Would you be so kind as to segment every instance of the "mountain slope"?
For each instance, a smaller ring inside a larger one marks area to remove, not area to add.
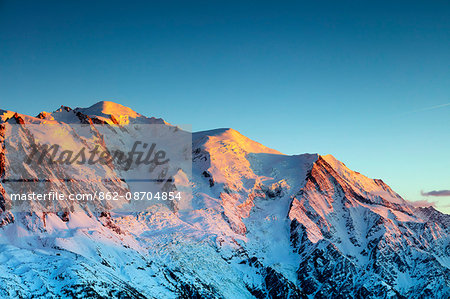
[[[252,298],[281,298],[366,297],[370,298],[435,297],[450,297],[450,217],[430,208],[415,208],[380,180],[373,180],[349,169],[331,155],[308,154],[289,156],[255,142],[231,128],[192,133],[192,173],[183,173],[193,195],[172,203],[158,202],[135,211],[118,212],[113,208],[99,212],[93,207],[65,213],[9,212],[4,205],[10,202],[8,185],[3,182],[0,186],[1,213],[0,218],[0,275],[2,296],[28,297],[34,295],[78,297],[185,298],[199,297]],[[134,124],[156,124],[173,128],[162,119],[148,118],[124,106],[110,102],[100,102],[88,108],[63,107],[52,113],[42,113],[36,118],[3,111],[0,143],[4,144],[6,129],[11,123],[22,123],[32,131],[31,124],[86,124],[94,129],[96,124],[118,125],[122,129]],[[130,142],[131,130],[115,130],[113,135],[93,135],[105,141],[105,145]],[[12,170],[6,147],[0,153],[0,174],[2,178]],[[102,180],[91,180],[88,187],[93,190],[106,188]],[[112,176],[123,179],[123,174],[113,166],[104,166]],[[115,188],[133,189],[133,183],[118,180]],[[72,142],[89,142],[88,138],[77,138]],[[76,185],[80,190],[85,189],[87,185]]]
[[[289,216],[292,221],[291,237],[296,250],[303,258],[298,271],[303,290],[308,294],[324,294],[356,296],[364,296],[371,294],[399,296],[448,296],[449,269],[448,256],[448,235],[443,224],[430,222],[418,216],[414,207],[402,199],[380,180],[372,180],[350,170],[332,157],[319,158],[309,173],[305,187],[300,190],[293,200]]]

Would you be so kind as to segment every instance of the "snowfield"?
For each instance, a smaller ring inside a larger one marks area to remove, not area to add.
[[[60,167],[43,169],[20,163],[27,149],[18,142],[8,151],[6,139],[16,140],[29,138],[28,131],[35,138],[44,140],[52,138],[54,142],[70,143],[74,149],[100,139],[107,148],[130,147],[135,131],[127,128],[135,124],[159,125],[176,134],[187,134],[161,119],[148,118],[124,106],[111,102],[100,102],[88,108],[62,107],[52,113],[42,112],[36,118],[0,109],[0,177],[0,297],[27,298],[329,298],[450,298],[450,217],[432,208],[416,208],[379,179],[371,179],[351,170],[331,155],[308,154],[289,156],[251,140],[233,129],[219,129],[189,134],[189,147],[181,148],[174,142],[171,148],[192,152],[192,159],[178,168],[168,170],[173,176],[173,187],[184,192],[181,201],[160,201],[123,210],[123,202],[66,206],[62,205],[54,212],[46,210],[43,204],[35,204],[32,211],[10,210],[12,187],[4,182],[9,176],[24,173],[34,178],[44,175],[53,178],[69,175],[74,181],[50,181],[43,189],[94,191],[101,190],[123,192],[148,188],[133,181],[146,175],[142,169],[136,168],[126,174],[114,165],[98,165],[76,169]],[[97,123],[123,129],[95,133],[95,140],[82,136],[67,137],[74,124],[83,124],[94,127]],[[58,137],[35,129],[53,124],[69,130]],[[19,129],[11,138],[11,126]]]

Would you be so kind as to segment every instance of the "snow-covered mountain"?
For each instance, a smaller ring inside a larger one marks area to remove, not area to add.
[[[100,102],[88,108],[62,107],[52,113],[42,112],[36,118],[0,109],[0,174],[2,181],[0,188],[0,296],[4,297],[185,298],[354,298],[446,298],[450,297],[450,217],[432,208],[416,208],[403,199],[381,180],[368,178],[351,170],[331,155],[308,154],[289,156],[251,140],[231,128],[192,133],[192,170],[174,174],[175,185],[191,187],[192,194],[179,201],[154,203],[136,211],[118,212],[110,205],[100,212],[96,211],[97,206],[85,206],[73,211],[43,212],[9,211],[11,190],[4,178],[18,172],[32,175],[34,171],[7,158],[18,154],[25,149],[19,147],[10,154],[5,144],[9,126],[19,124],[21,129],[41,125],[106,124],[124,129],[106,137],[101,131],[96,136],[107,146],[129,143],[133,131],[125,128],[131,125],[151,124],[168,127],[170,131],[177,128],[161,119],[148,118],[124,106],[110,102]],[[86,169],[76,174],[77,178],[93,173],[108,175],[108,187],[103,179],[92,179],[69,182],[79,190],[133,190],[133,186],[114,165],[103,165],[101,169]],[[52,169],[54,175],[65,173],[63,169]],[[65,190],[67,181],[53,187]],[[73,142],[88,142],[86,138],[74,138]]]

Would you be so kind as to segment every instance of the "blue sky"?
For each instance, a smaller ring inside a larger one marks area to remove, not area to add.
[[[35,115],[43,110],[53,111],[61,105],[86,107],[100,100],[110,100],[126,105],[147,116],[162,117],[171,123],[191,124],[195,131],[219,127],[232,127],[253,139],[288,154],[309,153],[331,153],[351,168],[372,177],[381,178],[408,200],[423,200],[420,191],[450,190],[450,106],[445,104],[450,103],[450,3],[446,1],[379,1],[370,3],[358,1],[240,1],[38,1],[2,0],[0,6],[0,108]],[[431,201],[436,201],[440,209],[449,212],[450,197],[427,197]]]

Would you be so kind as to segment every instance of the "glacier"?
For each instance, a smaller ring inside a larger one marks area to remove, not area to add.
[[[233,129],[225,128],[191,133],[192,168],[187,173],[177,173],[177,182],[190,188],[192,194],[180,201],[158,202],[138,210],[97,212],[93,207],[82,207],[70,212],[10,211],[7,206],[10,201],[8,186],[2,181],[0,188],[0,297],[17,298],[278,298],[450,298],[450,216],[431,208],[418,208],[405,200],[380,179],[372,179],[349,169],[332,155],[309,154],[286,155],[252,140]],[[73,109],[63,106],[53,113],[43,112],[36,117],[0,110],[0,175],[2,179],[18,169],[32,174],[34,170],[10,161],[4,145],[6,126],[19,123],[25,127],[48,124],[106,124],[125,127],[131,124],[151,124],[174,127],[160,118],[148,118],[127,107],[111,102],[99,102],[90,107]],[[127,190],[133,188],[132,184],[120,180],[121,172],[113,166],[103,166],[102,171],[111,179],[108,189]],[[127,131],[120,131],[118,137],[103,138],[106,144],[118,144],[119,139],[126,143],[131,141]],[[89,188],[105,189],[104,181],[90,181]],[[82,190],[89,187],[80,182],[78,188]]]

